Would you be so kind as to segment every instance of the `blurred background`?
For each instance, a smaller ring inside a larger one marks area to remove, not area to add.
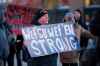
[[[32,24],[32,20],[34,24],[34,17],[36,16],[35,13],[40,9],[47,9],[49,14],[49,24],[58,23],[60,23],[65,22],[63,20],[66,13],[72,11],[76,10],[77,9],[81,10],[82,14],[81,14],[83,22],[82,24],[85,24],[85,26],[82,25],[82,27],[87,27],[84,29],[88,29],[92,27],[89,26],[90,22],[94,22],[92,21],[97,19],[93,18],[95,17],[95,13],[100,10],[100,0],[0,0],[0,14],[2,14],[3,10],[2,12],[3,7],[5,10],[4,17],[7,23],[13,27],[12,30],[16,35],[20,35],[22,34],[20,29],[25,26],[31,26]],[[98,23],[99,25],[100,27],[100,23]],[[59,63],[58,65],[60,66]],[[23,66],[25,66],[24,64]]]

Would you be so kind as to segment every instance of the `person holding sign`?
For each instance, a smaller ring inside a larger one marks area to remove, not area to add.
[[[89,31],[85,30],[82,26],[77,23],[76,22],[75,20],[76,14],[75,14],[72,12],[68,13],[67,13],[64,18],[65,20],[65,22],[70,22],[74,23],[74,27],[75,33],[77,37],[78,40],[81,40],[80,36],[81,37],[82,36],[86,38],[95,38]],[[79,53],[76,51],[70,51],[72,52],[67,52],[61,53],[60,57],[62,64],[62,66],[79,66],[79,63],[80,53]]]
[[[53,54],[49,55],[37,57],[31,58],[30,59],[28,62],[28,66],[57,66],[57,58],[58,54]],[[41,10],[41,8],[36,14],[35,20],[33,24],[38,26],[48,24],[48,11],[44,9],[45,10]]]

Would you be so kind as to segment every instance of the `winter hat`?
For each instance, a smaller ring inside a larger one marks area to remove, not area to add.
[[[46,9],[40,9],[36,12],[35,16],[36,14],[35,19],[36,20],[37,20],[43,16],[44,15],[48,13],[48,10]]]
[[[40,9],[35,13],[34,22],[33,21],[34,25],[41,25],[38,21],[43,15],[48,14],[48,10],[46,9]]]

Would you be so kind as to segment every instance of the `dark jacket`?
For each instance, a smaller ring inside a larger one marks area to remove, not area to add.
[[[60,58],[62,63],[75,63],[79,62],[80,53],[79,53],[76,51],[70,51],[72,52],[67,52],[61,53]],[[75,24],[74,29],[75,27],[74,31],[75,30],[76,37],[77,37],[79,41],[80,39],[80,37],[83,36],[87,38],[94,38],[94,36],[89,32],[82,27],[78,24]]]
[[[90,29],[93,35],[100,37],[100,10],[98,11],[97,12],[94,17],[94,18],[90,24]]]
[[[98,39],[96,49],[96,60],[100,62],[100,10],[98,11],[97,11],[92,22],[91,22],[90,26],[92,34],[98,37]]]
[[[0,24],[0,58],[2,59],[7,58],[7,57],[9,53],[9,48],[8,37],[8,33],[6,32],[8,32],[5,26],[3,25],[5,24]]]
[[[19,51],[22,49],[23,43],[23,36],[21,35],[17,35],[16,44],[16,50]]]

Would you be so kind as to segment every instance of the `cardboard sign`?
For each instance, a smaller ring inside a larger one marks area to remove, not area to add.
[[[79,48],[79,43],[76,37],[74,30],[74,24],[60,23],[58,24],[44,25],[40,26],[26,27],[22,29],[22,33],[24,37],[24,44],[28,49],[29,53],[31,57],[36,57],[48,55],[55,53],[59,53],[64,52],[71,51],[75,50]]]

